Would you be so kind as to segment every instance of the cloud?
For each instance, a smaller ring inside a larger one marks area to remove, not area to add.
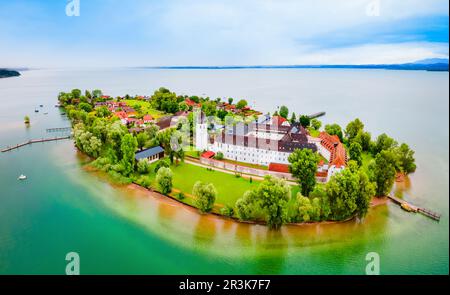
[[[448,56],[448,38],[442,36],[448,36],[448,0],[414,0],[402,1],[394,0],[298,1],[294,0],[188,1],[150,1],[146,0],[122,1],[81,0],[81,17],[71,18],[64,16],[63,5],[55,6],[53,1],[20,1],[16,5],[0,3],[0,26],[10,29],[1,31],[0,64],[52,66],[89,65],[113,66],[172,65],[201,65],[327,63],[394,63],[430,57]],[[380,3],[380,16],[368,16],[366,10],[370,3]],[[25,5],[26,9],[19,8]]]

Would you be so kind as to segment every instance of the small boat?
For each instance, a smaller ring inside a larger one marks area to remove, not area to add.
[[[407,204],[406,203],[402,203],[401,206],[402,209],[408,212],[417,212]]]
[[[46,112],[42,114],[46,115],[49,114],[47,113],[49,112]]]
[[[36,114],[38,112],[40,111],[37,109],[35,109]]]
[[[28,178],[26,176],[22,174],[22,176],[21,174],[18,178],[18,180],[24,180]]]
[[[40,107],[42,108],[43,106],[41,103]]]

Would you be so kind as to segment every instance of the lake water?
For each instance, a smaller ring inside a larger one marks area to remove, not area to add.
[[[12,145],[29,139],[52,135],[46,133],[45,128],[69,126],[69,122],[54,106],[58,92],[73,89],[100,89],[112,96],[131,94],[150,95],[157,87],[164,86],[178,93],[216,97],[246,98],[252,106],[263,111],[272,111],[283,104],[296,113],[307,114],[325,110],[324,123],[336,122],[344,126],[358,116],[374,137],[384,131],[399,141],[408,143],[416,152],[417,172],[395,190],[406,199],[442,214],[441,222],[436,222],[421,215],[408,213],[392,203],[373,208],[363,222],[298,226],[284,226],[280,232],[268,231],[264,226],[239,224],[208,215],[201,216],[195,211],[165,198],[156,198],[140,190],[111,186],[104,179],[82,169],[84,158],[76,152],[71,141],[37,144],[0,155],[0,274],[65,274],[65,254],[74,250],[80,254],[81,274],[137,273],[154,274],[267,274],[364,274],[368,251],[380,254],[381,274],[448,274],[449,268],[449,110],[449,73],[409,71],[316,69],[184,70],[97,69],[93,70],[38,70],[23,72],[22,77],[0,79],[0,147]],[[31,127],[26,128],[22,122],[25,114],[31,117]],[[23,172],[29,179],[20,183],[16,178]]]

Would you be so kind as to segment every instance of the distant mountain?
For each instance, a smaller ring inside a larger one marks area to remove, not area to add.
[[[447,64],[449,63],[449,59],[441,58],[430,58],[428,59],[419,60],[414,62],[412,63],[414,64]]]
[[[449,71],[448,59],[446,63],[432,62],[438,59],[429,59],[430,63],[425,62],[426,60],[416,62],[400,64],[371,64],[349,65],[260,65],[238,66],[167,66],[145,67],[140,67],[138,68],[155,69],[279,69],[310,68],[314,68],[321,69],[319,68],[332,69],[374,69],[397,70],[414,70],[437,71]]]
[[[16,76],[20,76],[20,73],[18,71],[5,69],[0,69],[0,78],[12,77]]]

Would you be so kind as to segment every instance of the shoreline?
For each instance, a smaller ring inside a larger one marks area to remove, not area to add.
[[[86,171],[90,173],[96,173],[98,178],[104,178],[110,185],[115,186],[119,186],[127,189],[140,191],[151,197],[156,198],[164,198],[176,202],[177,205],[180,205],[191,210],[197,214],[205,216],[206,215],[217,217],[217,218],[229,220],[237,223],[257,225],[262,225],[266,226],[268,224],[263,221],[242,221],[235,217],[226,216],[216,212],[201,213],[198,208],[192,205],[186,203],[179,200],[175,197],[169,195],[165,195],[157,191],[142,186],[134,182],[127,184],[115,184],[109,179],[107,175],[103,175],[102,171],[95,168],[86,163],[82,168]],[[332,220],[328,220],[309,222],[303,222],[291,223],[291,222],[284,224],[291,226],[309,226],[316,225],[339,224],[345,223],[353,220],[357,217],[355,215],[343,220],[336,221]],[[379,198],[377,197],[372,197],[369,208],[373,208],[379,206],[387,204],[390,200],[386,197]],[[77,151],[84,156],[88,156],[82,153]]]

